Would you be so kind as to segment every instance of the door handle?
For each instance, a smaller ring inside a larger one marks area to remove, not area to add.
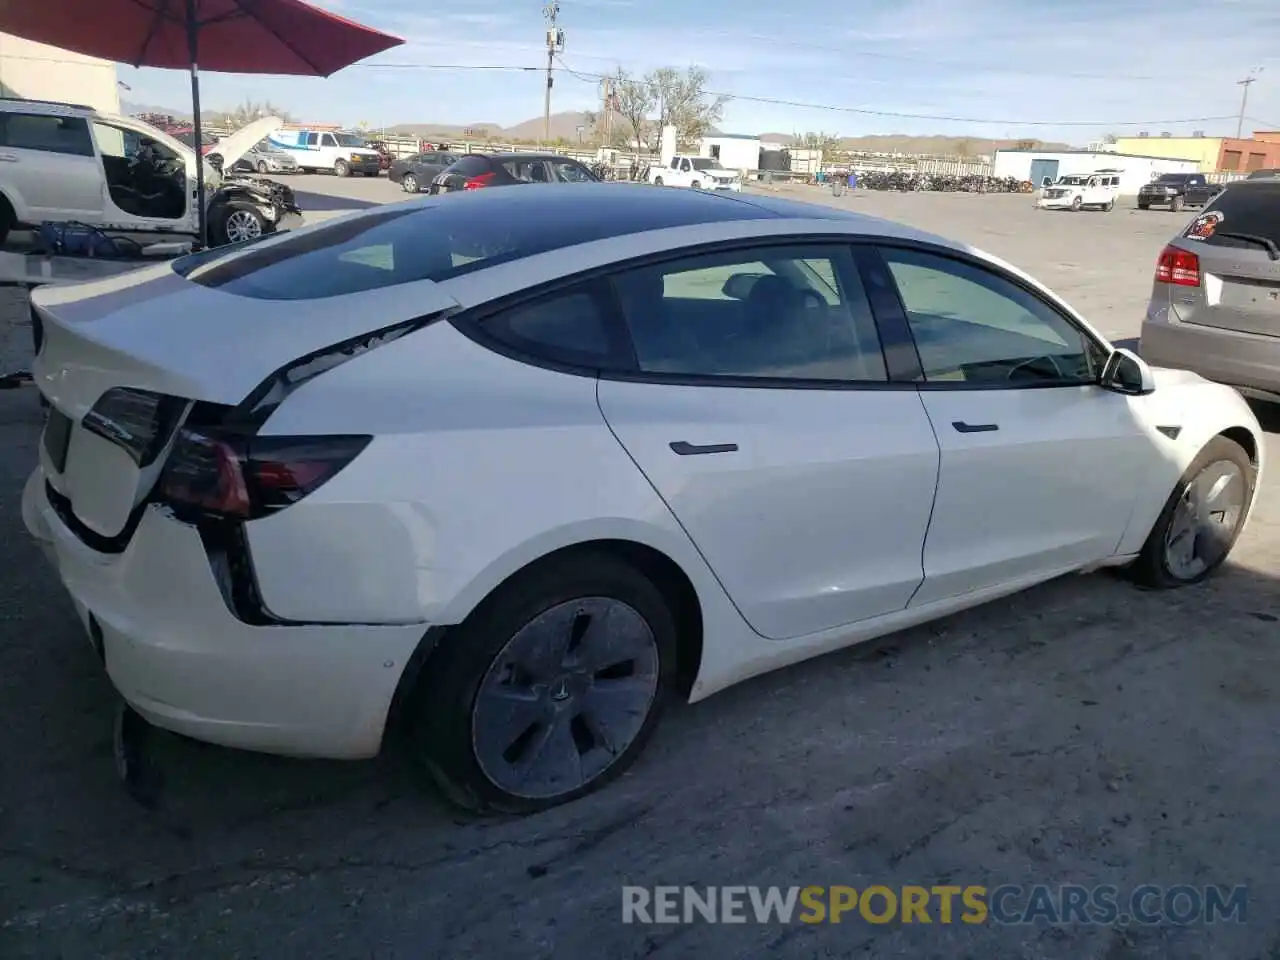
[[[963,421],[953,421],[952,425],[955,430],[962,433],[968,433],[991,432],[999,429],[999,425],[994,423],[982,424],[970,424]]]
[[[678,455],[683,456],[725,453],[737,452],[739,448],[736,443],[707,444],[703,445],[692,444],[685,441],[676,441],[669,444],[671,450]]]

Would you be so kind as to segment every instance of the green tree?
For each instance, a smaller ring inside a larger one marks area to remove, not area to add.
[[[691,66],[682,72],[670,67],[660,68],[647,75],[643,82],[649,85],[656,95],[659,113],[658,122],[660,129],[668,125],[675,126],[678,145],[682,147],[692,147],[722,119],[724,108],[730,98],[724,95],[711,94],[707,89],[708,75],[701,67]]]

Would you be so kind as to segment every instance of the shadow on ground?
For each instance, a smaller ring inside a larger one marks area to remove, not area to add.
[[[366,209],[382,205],[376,202],[354,198],[330,195],[305,191],[295,191],[295,200],[305,216],[308,211],[317,212],[346,211]]]

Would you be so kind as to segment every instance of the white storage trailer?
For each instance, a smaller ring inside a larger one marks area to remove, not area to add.
[[[1087,175],[1102,169],[1119,170],[1121,178],[1120,194],[1129,196],[1136,195],[1140,187],[1164,173],[1194,173],[1199,171],[1199,162],[1189,159],[1173,159],[1108,152],[1080,151],[1045,151],[1014,149],[1002,149],[995,152],[992,163],[992,176],[1000,178],[1010,177],[1031,182],[1038,188],[1046,175],[1052,180],[1069,175]]]

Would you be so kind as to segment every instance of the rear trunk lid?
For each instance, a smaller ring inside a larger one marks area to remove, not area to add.
[[[1256,182],[1235,185],[1217,196],[1174,244],[1199,256],[1200,287],[1170,287],[1171,306],[1181,322],[1252,334],[1280,337],[1280,185]]]
[[[182,277],[167,263],[98,282],[40,288],[32,299],[43,337],[32,375],[51,407],[39,457],[59,513],[77,524],[86,541],[127,537],[138,510],[155,485],[177,433],[198,402],[234,407],[284,367],[342,344],[345,352],[360,349],[360,340],[403,319],[403,287],[390,287],[314,300],[270,300],[226,293]],[[414,314],[423,317],[457,305],[436,284],[422,280]],[[226,264],[269,245],[215,258],[191,274]]]

